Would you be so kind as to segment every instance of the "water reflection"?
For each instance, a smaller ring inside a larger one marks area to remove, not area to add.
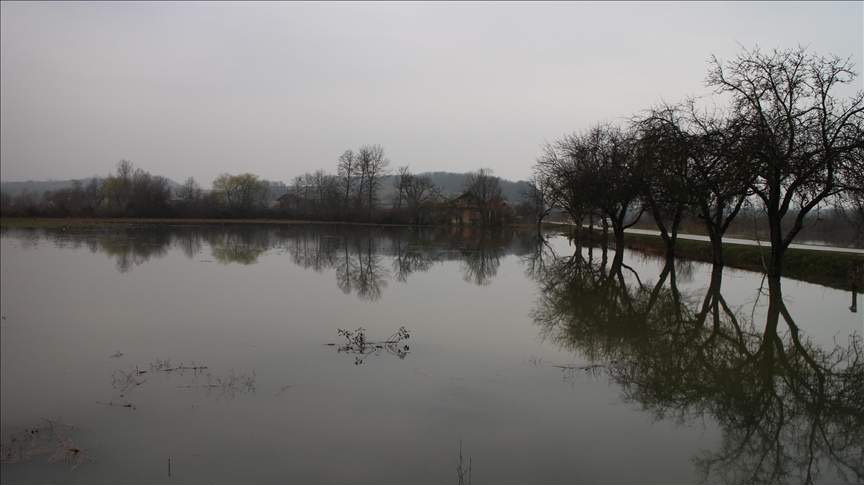
[[[205,236],[206,242],[211,248],[212,254],[216,261],[222,264],[238,263],[244,265],[249,265],[257,263],[259,257],[275,244],[267,232],[255,231],[247,232],[221,232]]]
[[[118,226],[71,231],[53,229],[4,229],[3,234],[33,247],[43,238],[59,247],[73,249],[87,246],[92,253],[102,253],[114,259],[119,272],[125,273],[155,258],[166,257],[170,248],[177,248],[189,259],[200,258],[208,249],[215,263],[249,265],[256,264],[263,255],[272,250],[287,254],[296,265],[319,273],[333,269],[338,288],[346,294],[353,294],[364,300],[379,300],[390,281],[406,282],[413,273],[429,271],[435,264],[447,261],[459,261],[463,280],[480,286],[487,285],[496,277],[502,257],[511,254],[524,254],[533,251],[536,241],[522,232],[506,229],[484,230],[473,228],[397,228],[302,225],[269,226],[259,225],[161,226]]]
[[[604,251],[598,258],[577,247],[575,254],[561,258],[546,248],[533,256],[528,267],[543,289],[532,315],[545,337],[600,364],[607,376],[621,387],[625,400],[638,404],[659,418],[673,418],[688,423],[706,418],[716,420],[724,434],[719,450],[700,453],[694,459],[704,483],[813,482],[823,475],[846,482],[864,480],[864,367],[861,336],[857,334],[828,348],[819,347],[805,337],[784,302],[780,281],[769,281],[754,301],[768,301],[767,313],[758,311],[755,302],[751,309],[731,307],[722,294],[722,268],[714,268],[704,294],[679,290],[677,267],[668,261],[654,284],[646,283],[635,271],[616,258],[610,263]]]
[[[3,230],[4,273],[15,286],[4,280],[3,373],[4,423],[23,424],[58,410],[99,433],[87,438],[133,455],[113,439],[118,429],[151,461],[165,461],[160,446],[146,447],[151,428],[177,427],[185,441],[175,451],[207,438],[200,470],[191,479],[224,478],[211,469],[240,449],[258,452],[289,447],[309,454],[295,459],[254,457],[234,470],[258,472],[260,482],[278,482],[283,476],[265,474],[271,469],[304,470],[311,482],[366,453],[362,475],[327,476],[333,483],[413,478],[428,459],[470,432],[472,454],[485,455],[489,481],[570,482],[600,478],[623,483],[637,476],[617,475],[618,463],[630,463],[635,471],[660,471],[648,481],[690,481],[694,463],[705,482],[862,482],[863,404],[862,337],[846,338],[850,302],[837,291],[815,292],[816,287],[784,281],[788,302],[794,296],[826,316],[804,317],[787,308],[779,282],[764,281],[760,293],[742,297],[739,287],[758,285],[760,276],[750,272],[706,272],[707,265],[680,262],[664,265],[652,256],[627,251],[625,258],[592,243],[575,250],[562,238],[543,240],[532,231],[455,229],[407,229],[313,225],[136,227],[119,226],[96,230]],[[104,449],[89,478],[128,477],[128,468],[116,469]],[[197,406],[210,396],[233,398],[234,426],[225,427],[225,409]],[[157,355],[202,359],[211,369],[195,374],[196,367],[152,359]],[[666,444],[653,455],[618,448],[624,441]],[[701,428],[642,427],[653,417],[706,426]],[[547,366],[572,361],[578,363],[561,367],[576,392],[560,386]],[[405,459],[399,478],[379,474],[395,462],[376,463],[378,456]],[[601,464],[594,476],[574,476],[577,462]],[[378,306],[359,302],[375,300],[399,288],[400,297]],[[19,250],[39,245],[81,249],[77,252]],[[839,326],[843,342],[822,344]],[[371,341],[359,337],[358,324],[369,324]],[[169,289],[163,283],[186,273],[191,276]],[[362,437],[348,446],[331,437]],[[453,461],[433,467],[452,475]],[[552,345],[539,342],[533,321]],[[251,440],[234,444],[240,428]],[[341,339],[334,332],[338,325],[350,326]],[[352,373],[345,361],[366,364]],[[617,407],[619,394],[634,407]],[[408,348],[407,330],[418,337]],[[58,376],[55,367],[76,371]],[[292,429],[290,444],[281,430]],[[530,351],[530,371],[522,364]],[[515,453],[509,443],[526,445]],[[829,318],[844,322],[831,329]],[[395,417],[408,426],[392,427]],[[54,272],[58,260],[69,264]],[[80,259],[89,250],[98,256]]]

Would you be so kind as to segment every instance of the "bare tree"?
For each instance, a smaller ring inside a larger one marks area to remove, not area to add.
[[[585,215],[589,210],[589,201],[590,195],[580,181],[580,175],[579,164],[576,158],[571,157],[563,150],[562,141],[546,145],[534,168],[534,179],[543,181],[546,188],[546,198],[550,207],[556,207],[566,211],[574,223],[581,225]]]
[[[692,101],[688,102],[690,143],[689,152],[690,171],[687,179],[691,203],[696,215],[704,224],[712,245],[713,261],[714,265],[723,265],[722,246],[722,239],[750,194],[748,188],[753,179],[753,172],[746,137],[746,126],[739,117],[729,116],[716,116],[698,112]]]
[[[641,193],[644,203],[651,214],[666,246],[666,259],[674,258],[678,231],[686,209],[691,200],[690,187],[691,171],[689,138],[682,128],[682,113],[678,107],[666,105],[651,110],[644,118],[636,121],[636,126],[639,131],[637,154],[640,159],[644,182]]]
[[[713,57],[707,81],[719,93],[730,94],[735,111],[745,122],[750,139],[751,169],[755,175],[750,187],[762,203],[767,214],[771,244],[769,275],[781,276],[784,253],[803,226],[806,216],[828,199],[844,191],[843,170],[861,164],[861,152],[864,147],[864,90],[848,98],[839,97],[835,92],[841,87],[852,82],[856,76],[850,60],[832,56],[823,57],[810,53],[804,48],[766,52],[756,49],[743,51],[727,64]],[[787,214],[792,218],[791,226],[784,228],[782,223]]]
[[[485,227],[498,221],[498,215],[495,209],[497,203],[501,201],[501,194],[500,179],[494,176],[491,169],[487,169],[481,168],[479,171],[469,173],[465,181],[464,192],[478,208],[481,213],[481,222]]]
[[[410,220],[412,224],[425,224],[430,222],[433,205],[440,197],[440,191],[428,176],[419,176],[411,175],[404,189],[404,197],[406,205],[410,215]]]
[[[412,174],[408,166],[398,167],[398,172],[394,182],[396,193],[393,200],[393,208],[405,212],[411,225],[425,224],[429,222],[433,204],[440,196],[440,192],[429,177]]]
[[[337,174],[340,179],[340,183],[343,191],[344,191],[343,208],[343,213],[346,213],[349,205],[353,181],[357,174],[357,169],[356,156],[352,150],[346,150],[339,158],[337,169]]]
[[[129,161],[124,159],[118,162],[116,171],[116,175],[109,175],[105,180],[102,187],[104,192],[109,209],[112,213],[119,214],[125,212],[127,206],[130,198],[132,182],[132,175],[134,171],[134,165]]]
[[[201,199],[203,192],[200,186],[193,177],[189,177],[177,191],[177,196],[184,205],[191,206],[197,204]]]
[[[368,212],[368,217],[371,221],[373,211],[377,200],[377,194],[382,178],[386,174],[389,161],[385,156],[383,147],[380,145],[364,145],[358,151],[357,158],[357,162],[360,175],[360,191],[358,191],[358,202],[362,203],[362,199],[365,191],[365,201]]]
[[[394,183],[394,188],[397,190],[393,200],[393,207],[396,209],[401,209],[405,196],[405,192],[413,177],[408,166],[402,166],[397,169],[397,174]]]
[[[528,188],[523,195],[529,202],[535,214],[535,218],[538,231],[540,230],[543,219],[553,210],[553,199],[551,193],[551,186],[544,174],[536,172],[528,181]]]
[[[640,161],[636,154],[635,134],[611,125],[598,125],[583,134],[573,134],[565,137],[557,143],[558,158],[566,160],[564,176],[569,179],[561,182],[568,190],[580,194],[577,198],[578,210],[598,211],[603,218],[604,226],[607,220],[612,226],[617,249],[616,258],[621,259],[624,240],[624,230],[637,223],[645,208],[639,201],[642,183]]]
[[[740,118],[732,114],[709,112],[697,108],[693,99],[676,106],[667,105],[653,110],[637,124],[640,130],[639,150],[645,182],[642,188],[642,197],[651,212],[667,246],[667,255],[673,255],[679,224],[686,208],[704,224],[712,245],[713,263],[723,265],[722,239],[732,222],[740,211],[749,194],[748,188],[753,176],[749,155],[746,133],[747,128]]]

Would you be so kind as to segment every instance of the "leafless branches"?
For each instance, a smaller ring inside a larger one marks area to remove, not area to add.
[[[836,56],[821,56],[810,52],[805,48],[763,51],[758,48],[743,51],[726,64],[713,57],[707,81],[718,92],[730,95],[734,112],[747,140],[744,146],[753,177],[749,187],[766,208],[772,248],[769,273],[774,276],[782,276],[782,261],[785,251],[803,227],[806,216],[827,200],[856,188],[858,179],[856,175],[862,172],[862,152],[864,148],[864,90],[846,99],[836,93],[841,86],[851,83],[857,76],[850,61]],[[793,222],[786,227],[781,223],[788,212]]]
[[[673,254],[677,229],[685,213],[698,217],[704,224],[712,243],[715,264],[722,264],[722,238],[748,198],[759,201],[767,217],[772,254],[766,265],[771,276],[781,276],[784,252],[804,227],[807,215],[833,200],[848,215],[860,208],[864,192],[864,90],[844,98],[839,91],[858,77],[849,59],[813,54],[805,48],[765,51],[758,48],[743,51],[728,63],[712,57],[706,83],[731,101],[724,108],[712,110],[701,109],[693,98],[679,104],[663,104],[634,119],[630,132],[601,124],[587,132],[566,136],[545,147],[535,167],[535,179],[548,183],[551,204],[568,212],[576,225],[598,213],[609,219],[620,243],[623,215],[635,214],[647,207],[667,244],[668,253]]]

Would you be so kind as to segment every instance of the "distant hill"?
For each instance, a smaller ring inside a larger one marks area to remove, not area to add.
[[[465,183],[468,177],[468,173],[436,172],[424,172],[416,175],[429,177],[434,184],[438,187],[445,196],[451,197],[460,195],[465,190]],[[500,184],[502,191],[502,196],[513,205],[521,202],[525,200],[524,193],[528,191],[529,186],[526,181],[512,181],[504,179],[500,179]],[[385,201],[390,200],[395,192],[394,184],[397,176],[391,175],[384,178],[382,186],[381,199]]]
[[[72,187],[76,179],[67,179],[69,180],[25,181],[8,181],[0,182],[0,192],[7,194],[13,197],[25,192],[29,192],[35,194],[40,195],[47,191],[54,191]],[[86,185],[90,180],[90,178],[84,179],[77,179],[82,185]]]
[[[14,197],[21,193],[28,192],[41,196],[46,191],[54,191],[62,189],[71,188],[76,181],[80,182],[82,185],[86,185],[92,178],[85,178],[83,179],[51,180],[35,181],[31,180],[27,181],[4,181],[0,182],[0,192]],[[167,179],[170,189],[174,192],[181,185],[170,179]],[[101,180],[101,176],[94,179]]]

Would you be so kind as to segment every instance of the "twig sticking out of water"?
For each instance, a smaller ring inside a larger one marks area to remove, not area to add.
[[[598,377],[607,366],[602,364],[593,364],[589,365],[552,365],[552,366],[561,370],[564,380],[573,379],[580,373],[584,373],[593,377]]]
[[[193,361],[190,366],[185,366],[182,362],[176,366],[172,365],[171,360],[164,360],[158,359],[150,364],[150,371],[155,372],[165,372],[167,373],[191,371],[195,373],[201,372],[209,368],[206,366],[196,365]]]
[[[112,401],[106,402],[97,401],[96,403],[102,405],[114,407],[129,408],[131,411],[136,409],[135,405],[130,402],[116,402]]]
[[[178,385],[178,388],[201,388],[218,391],[223,396],[233,397],[247,393],[253,393],[256,389],[256,377],[255,372],[238,374],[232,371],[227,375],[222,377],[210,375],[209,372],[206,376],[206,383],[200,384],[196,384]]]
[[[465,466],[462,451],[462,442],[463,441],[459,440],[459,452],[456,469],[457,472],[458,484],[471,484],[472,460],[471,456],[468,457],[468,462],[467,467]]]

